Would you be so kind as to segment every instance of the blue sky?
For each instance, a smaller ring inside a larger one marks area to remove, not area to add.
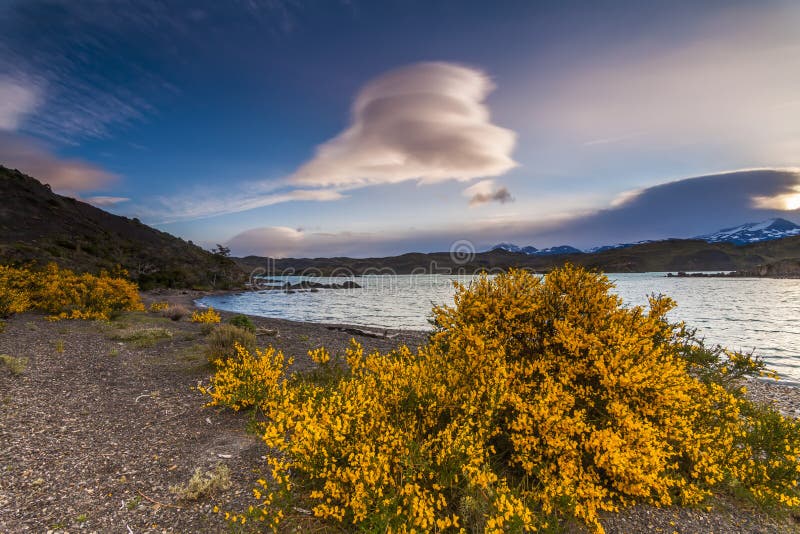
[[[583,247],[636,239],[692,236],[735,224],[779,215],[800,222],[800,34],[800,6],[795,2],[634,2],[300,1],[168,2],[24,0],[0,4],[0,163],[25,171],[63,192],[207,246],[227,242],[236,253],[286,256],[347,255],[364,256],[447,249],[455,240],[468,239],[481,249],[501,240],[544,247],[568,243]],[[670,204],[669,209],[638,209],[654,197]]]

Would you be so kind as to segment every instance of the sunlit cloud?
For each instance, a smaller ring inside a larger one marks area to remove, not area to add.
[[[0,163],[10,168],[16,168],[24,173],[34,177],[43,183],[49,184],[54,191],[65,195],[76,196],[81,192],[98,190],[106,188],[118,179],[116,175],[83,160],[61,158],[53,153],[47,146],[29,138],[6,133],[0,135]]]
[[[352,107],[352,122],[345,131],[317,148],[315,156],[296,171],[290,179],[293,183],[318,186],[359,186],[416,180],[431,182],[453,179],[460,180],[501,175],[517,165],[511,157],[516,137],[514,131],[491,124],[488,108],[482,102],[494,87],[488,76],[480,70],[444,62],[416,64],[388,72],[367,84],[358,94]]]
[[[374,245],[379,242],[381,236],[371,233],[361,233],[347,232],[335,233],[309,232],[302,229],[297,229],[280,226],[274,226],[249,229],[236,235],[226,243],[236,255],[255,255],[269,257],[295,257],[312,255],[330,255],[359,253],[361,247]]]
[[[770,209],[786,211],[800,210],[800,183],[792,189],[795,191],[776,195],[771,197],[767,196],[755,196],[753,199],[754,206],[761,209]]]
[[[101,207],[111,206],[129,201],[131,199],[126,197],[106,196],[93,196],[83,199],[87,202],[93,205]]]
[[[465,189],[462,193],[470,199],[470,206],[476,206],[492,202],[497,202],[504,204],[514,200],[507,187],[497,187],[494,180],[482,180]]]
[[[643,193],[645,189],[639,188],[637,189],[629,190],[618,194],[611,202],[611,207],[619,207],[629,203],[633,201]]]

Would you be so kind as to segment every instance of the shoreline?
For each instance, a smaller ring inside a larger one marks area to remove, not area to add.
[[[800,384],[791,384],[781,380],[748,378],[745,384],[753,394],[758,396],[758,400],[778,399],[782,414],[800,418]],[[216,309],[225,318],[237,315],[245,315],[255,322],[264,321],[287,324],[299,328],[306,324],[310,329],[322,328],[350,328],[370,331],[385,332],[392,335],[399,335],[388,339],[397,340],[399,336],[407,338],[418,338],[422,340],[430,334],[430,330],[387,328],[381,326],[346,323],[339,323],[304,321],[290,319],[267,317],[239,312]],[[197,308],[195,301],[206,296],[221,296],[238,294],[252,290],[220,290],[214,291],[164,289],[160,290],[139,291],[146,306],[155,301],[166,301],[172,304],[181,304],[190,309]],[[790,398],[784,401],[780,401],[788,394]]]

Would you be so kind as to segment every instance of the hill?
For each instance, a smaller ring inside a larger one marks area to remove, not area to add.
[[[143,224],[138,220],[114,215],[83,202],[53,193],[50,187],[18,171],[0,165],[0,262],[6,264],[20,264],[34,262],[40,265],[51,262],[79,271],[95,272],[121,265],[143,289],[155,287],[172,287],[223,288],[239,284],[242,279],[242,273],[233,261],[221,255],[215,255],[191,243]]]
[[[800,235],[740,246],[727,242],[711,243],[697,239],[673,239],[649,242],[592,253],[533,255],[499,249],[476,254],[464,263],[455,262],[449,253],[414,253],[391,257],[358,259],[354,258],[296,258],[270,259],[254,256],[235,259],[247,272],[257,268],[267,268],[267,274],[301,274],[332,275],[352,273],[356,275],[390,273],[404,274],[417,273],[472,273],[482,270],[505,269],[512,267],[524,267],[544,272],[566,262],[610,272],[716,271],[749,270],[761,265],[800,258]]]

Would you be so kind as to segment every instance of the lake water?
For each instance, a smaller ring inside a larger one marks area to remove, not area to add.
[[[800,385],[800,280],[719,278],[667,278],[664,273],[608,274],[616,286],[615,290],[628,305],[646,304],[648,294],[659,293],[672,297],[679,306],[669,314],[672,320],[682,320],[699,331],[708,344],[720,344],[732,349],[754,352],[766,359],[771,368],[779,372],[788,384]],[[398,275],[394,276],[367,276],[355,278],[361,289],[320,290],[316,292],[253,291],[237,294],[206,297],[197,302],[218,309],[260,316],[312,322],[341,323],[379,328],[430,330],[428,320],[432,304],[452,303],[454,291],[451,281],[459,277],[436,275]],[[320,283],[340,282],[344,279],[313,278]],[[300,282],[300,277],[282,277],[292,283]],[[460,282],[468,282],[470,278],[462,277]]]

